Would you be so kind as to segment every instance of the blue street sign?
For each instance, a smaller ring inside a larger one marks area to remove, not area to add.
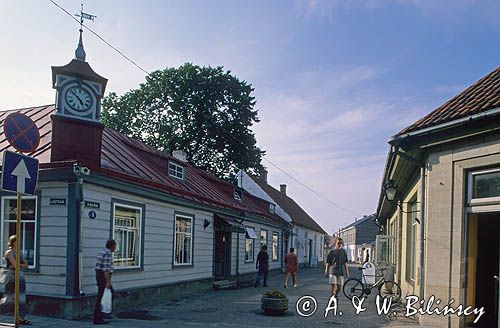
[[[40,134],[37,126],[31,118],[21,113],[13,113],[8,115],[4,121],[3,129],[6,137],[10,145],[20,152],[28,153],[35,151],[39,144],[40,140]]]
[[[2,170],[2,183],[1,188],[4,190],[24,194],[28,194],[33,195],[35,192],[38,176],[39,163],[37,159],[24,155],[8,151],[4,151]]]

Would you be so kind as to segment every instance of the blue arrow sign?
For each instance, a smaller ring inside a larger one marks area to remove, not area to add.
[[[35,192],[38,176],[39,163],[37,159],[24,155],[8,151],[4,151],[2,170],[2,183],[1,188],[4,190],[24,194],[28,194],[33,195]]]

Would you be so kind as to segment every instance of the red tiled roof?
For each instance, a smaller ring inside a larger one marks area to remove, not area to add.
[[[500,66],[492,72],[475,83],[464,91],[453,98],[432,112],[397,134],[402,134],[428,127],[451,121],[500,107]]]
[[[138,183],[144,184],[161,189],[169,194],[200,203],[258,215],[283,224],[284,222],[279,216],[269,213],[269,205],[244,191],[242,201],[234,200],[234,186],[219,179],[215,176],[188,163],[183,163],[175,158],[141,142],[128,137],[110,128],[105,126],[102,137],[101,160],[100,170],[104,173],[117,178],[123,178]],[[20,112],[32,118],[40,130],[41,139],[39,148],[29,155],[38,158],[41,163],[50,163],[52,127],[50,116],[55,112],[55,105],[34,107],[0,112],[0,123],[4,120],[7,115],[13,112]],[[185,167],[185,179],[181,180],[168,175],[168,161],[174,161]],[[13,150],[3,134],[0,138],[0,150]]]
[[[278,190],[271,186],[261,179],[252,175],[253,174],[247,174],[275,201],[283,210],[289,214],[294,224],[325,234],[327,234],[325,230],[299,205],[291,198],[286,195]]]

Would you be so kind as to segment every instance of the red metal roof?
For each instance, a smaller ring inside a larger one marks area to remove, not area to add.
[[[215,176],[188,163],[184,163],[171,156],[141,142],[128,137],[110,128],[105,127],[102,134],[101,166],[95,169],[110,176],[149,186],[182,198],[204,204],[258,215],[283,224],[284,222],[279,216],[269,213],[269,204],[243,191],[242,201],[234,200],[234,186],[219,179]],[[41,139],[39,148],[29,155],[38,158],[41,163],[59,164],[50,162],[51,140],[52,126],[50,116],[55,113],[55,105],[40,106],[0,112],[0,119],[2,123],[6,116],[13,112],[20,112],[32,118],[40,130]],[[168,175],[168,161],[173,161],[185,167],[185,179],[181,180]],[[4,134],[0,138],[0,150],[12,150]]]
[[[493,71],[447,102],[424,117],[397,134],[402,134],[451,121],[500,107],[500,66]]]

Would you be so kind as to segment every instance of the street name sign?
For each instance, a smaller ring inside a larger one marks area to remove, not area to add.
[[[38,159],[6,150],[4,152],[2,170],[2,182],[1,187],[3,190],[23,194],[34,195],[38,178],[38,173],[39,163]]]

